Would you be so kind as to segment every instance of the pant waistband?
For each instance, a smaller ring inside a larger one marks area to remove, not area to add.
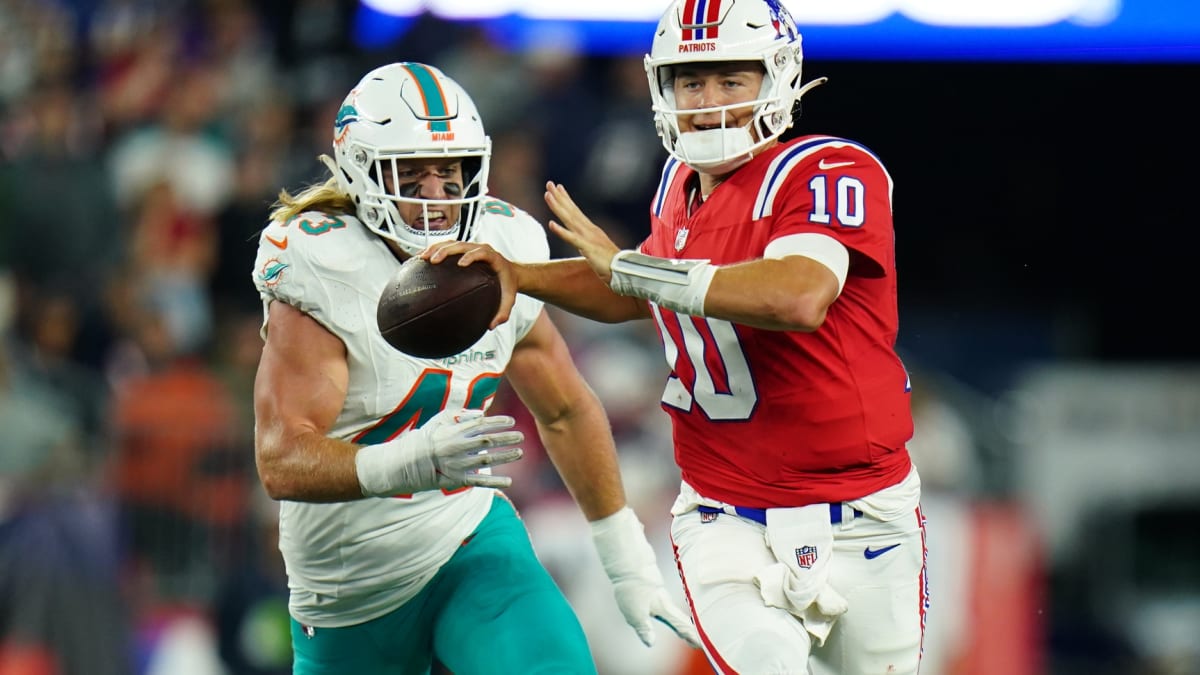
[[[726,513],[739,516],[766,526],[766,509],[758,508],[734,506],[727,506],[723,508],[704,505],[698,505],[698,511],[703,514],[710,514]],[[863,516],[863,512],[857,509],[852,508],[841,502],[828,504],[830,512],[830,524],[837,524]]]

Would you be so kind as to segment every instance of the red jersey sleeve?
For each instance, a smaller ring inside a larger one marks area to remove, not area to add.
[[[795,233],[814,232],[834,237],[851,251],[851,274],[875,278],[883,276],[893,267],[894,235],[892,217],[892,180],[879,159],[865,147],[850,141],[819,137],[804,140],[777,156],[767,169],[755,206],[757,217],[773,216],[771,240]]]

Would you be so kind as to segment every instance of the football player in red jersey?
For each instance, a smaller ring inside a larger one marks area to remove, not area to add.
[[[780,139],[793,124],[801,95],[819,81],[801,84],[801,39],[792,18],[777,0],[676,0],[661,19],[646,64],[658,130],[669,155],[651,209],[651,235],[635,250],[621,250],[578,209],[562,185],[547,184],[546,201],[559,220],[550,229],[579,250],[583,257],[528,265],[510,263],[488,247],[458,244],[432,247],[423,254],[437,263],[450,253],[465,252],[460,265],[484,259],[499,271],[506,291],[496,322],[503,322],[517,291],[594,319],[609,322],[648,318],[656,321],[671,371],[661,403],[672,419],[675,454],[683,479],[671,528],[679,569],[709,662],[720,673],[805,673],[814,662],[841,675],[918,672],[927,606],[924,531],[918,476],[905,447],[913,432],[908,375],[894,349],[898,326],[891,178],[878,157],[858,142],[823,135]]]

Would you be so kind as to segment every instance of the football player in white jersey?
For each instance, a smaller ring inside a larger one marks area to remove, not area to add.
[[[521,298],[506,321],[461,354],[437,360],[402,355],[384,341],[374,319],[379,295],[400,263],[438,241],[484,242],[515,260],[544,262],[550,255],[545,231],[530,215],[486,193],[491,144],[468,93],[434,67],[418,63],[393,63],[369,72],[347,96],[334,123],[333,158],[321,157],[334,176],[293,196],[283,191],[260,240],[253,278],[264,304],[264,347],[255,384],[256,457],[259,476],[268,494],[281,502],[280,543],[289,581],[295,673],[428,673],[435,658],[455,673],[595,673],[595,666],[576,616],[534,553],[524,526],[500,490],[512,481],[487,469],[519,459],[521,436],[510,417],[483,415],[504,376],[535,418],[540,440],[590,524],[595,544],[626,619],[648,645],[653,639],[652,618],[661,620],[695,646],[697,639],[689,618],[670,599],[640,522],[625,502],[613,441],[602,407],[576,370],[566,345],[538,300]]]

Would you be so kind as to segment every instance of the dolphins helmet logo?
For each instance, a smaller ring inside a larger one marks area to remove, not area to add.
[[[346,136],[349,125],[359,120],[359,114],[357,110],[353,105],[346,103],[341,106],[337,113],[334,125],[335,139],[335,144],[340,144]],[[353,97],[354,92],[349,96]]]

